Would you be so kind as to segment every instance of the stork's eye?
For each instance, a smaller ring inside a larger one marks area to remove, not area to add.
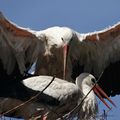
[[[91,81],[94,83],[96,83],[96,79],[92,78]]]
[[[62,41],[65,42],[63,38],[61,36]]]

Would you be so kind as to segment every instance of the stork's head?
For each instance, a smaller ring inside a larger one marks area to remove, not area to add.
[[[85,85],[86,85],[90,87],[91,89],[94,85],[96,80],[94,76],[91,74],[87,73],[83,73],[79,75],[76,79],[76,83],[81,89],[82,90],[84,89],[82,88],[84,84]]]
[[[97,81],[94,76],[88,73],[83,73],[79,75],[76,79],[76,84],[79,86],[82,91],[82,92],[86,94],[84,95],[87,95],[88,92],[93,90],[94,92],[103,103],[110,109],[112,108],[104,101],[103,97],[106,97],[104,98],[108,99],[109,102],[115,106],[114,102],[109,98],[105,92],[101,89],[97,83]],[[87,89],[87,92],[87,93],[84,92],[86,92],[85,90]]]
[[[66,27],[62,27],[54,26],[56,27],[51,27],[42,31],[39,31],[37,34],[37,36],[40,40],[42,36],[45,36],[47,39],[49,43],[48,42],[49,46],[56,45],[56,47],[64,46],[64,44],[67,44],[69,42],[73,35],[73,33],[71,29]]]

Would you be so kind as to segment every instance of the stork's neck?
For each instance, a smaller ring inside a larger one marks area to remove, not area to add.
[[[89,94],[85,99],[82,106],[81,113],[85,113],[81,115],[81,118],[84,118],[84,120],[88,120],[90,116],[93,117],[95,117],[98,111],[98,107],[96,98],[94,93],[93,90],[89,93]],[[82,90],[85,96],[86,95],[88,94],[88,93],[91,89],[92,88],[85,84],[82,85]]]
[[[85,84],[82,84],[82,88],[81,88],[83,93],[85,94],[83,95],[87,95],[88,93],[91,89],[91,87]],[[93,90],[92,90],[87,97],[91,99],[91,98],[95,98],[95,94],[94,94]]]

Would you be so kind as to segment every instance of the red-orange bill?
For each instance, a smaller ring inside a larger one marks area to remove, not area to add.
[[[66,70],[67,58],[69,46],[67,45],[66,44],[63,48],[64,56],[64,70],[62,71],[64,71],[63,75],[63,79],[67,78],[66,77]]]
[[[112,105],[116,107],[115,103],[108,97],[106,93],[102,90],[98,84],[96,84],[93,89],[93,90],[100,100],[110,109],[112,108],[106,103],[106,101],[102,98],[105,97]],[[103,97],[102,97],[102,96],[103,96]]]

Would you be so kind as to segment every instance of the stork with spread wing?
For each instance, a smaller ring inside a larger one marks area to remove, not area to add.
[[[30,68],[33,63],[36,63],[35,73],[38,74],[51,75],[55,75],[60,78],[64,76],[66,80],[70,80],[73,82],[78,75],[83,72],[87,72],[92,73],[97,79],[102,72],[103,72],[101,79],[99,84],[108,95],[115,95],[120,93],[120,86],[119,88],[120,80],[120,69],[119,71],[120,61],[120,23],[101,31],[97,32],[89,33],[85,34],[81,34],[69,28],[63,27],[54,27],[41,31],[35,31],[23,28],[16,25],[9,21],[0,13],[0,68],[1,84],[3,80],[18,79],[22,77],[24,72]],[[67,44],[69,48],[65,52],[64,48]]]
[[[0,88],[0,97],[4,97],[4,93],[2,91],[4,88],[3,83],[12,84],[16,80],[20,81],[24,79],[24,75],[26,71],[31,71],[33,63],[35,67],[33,72],[38,75],[55,75],[59,78],[63,78],[68,81],[75,82],[76,77],[83,72],[88,72],[93,74],[97,79],[101,75],[101,79],[98,83],[107,94],[109,96],[113,96],[120,93],[120,86],[119,88],[120,80],[120,74],[119,70],[120,62],[120,53],[119,55],[120,49],[120,23],[101,31],[97,32],[89,33],[85,34],[81,34],[69,28],[65,27],[52,27],[45,30],[37,31],[32,30],[20,27],[16,25],[10,21],[5,18],[1,12],[0,14],[0,83],[1,81]],[[5,91],[7,94],[7,87]]]

